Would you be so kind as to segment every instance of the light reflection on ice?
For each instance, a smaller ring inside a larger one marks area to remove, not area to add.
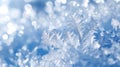
[[[113,64],[119,65],[120,59],[119,55],[120,56],[119,52],[120,52],[119,46],[120,42],[120,35],[119,30],[120,26],[120,22],[119,18],[120,18],[119,0],[110,0],[112,1],[104,0],[71,0],[73,1],[67,0],[19,0],[21,1],[13,0],[1,0],[0,11],[0,63],[0,67],[8,67],[9,65],[13,66],[28,67],[50,67],[48,66],[57,67],[80,67],[78,66],[84,67],[88,66],[88,65],[92,67],[100,66],[101,65],[103,67],[107,65],[115,65]],[[39,6],[42,5],[42,7]],[[7,53],[9,54],[4,54]],[[6,56],[8,55],[9,57]]]

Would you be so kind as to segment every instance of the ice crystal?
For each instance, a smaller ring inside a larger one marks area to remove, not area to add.
[[[120,11],[120,0],[1,0],[0,5],[0,67],[119,67],[120,65]]]

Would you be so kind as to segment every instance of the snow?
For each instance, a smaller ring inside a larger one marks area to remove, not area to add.
[[[120,4],[119,0],[18,0],[1,0],[0,5],[0,67],[89,67],[87,66],[94,67],[107,67],[111,66],[120,67],[120,48],[120,10],[119,8]]]

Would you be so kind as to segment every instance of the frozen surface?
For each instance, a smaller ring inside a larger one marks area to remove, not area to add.
[[[120,0],[0,0],[0,67],[120,67]]]

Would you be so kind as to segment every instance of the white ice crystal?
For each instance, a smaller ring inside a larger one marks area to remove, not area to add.
[[[89,67],[108,67],[112,66],[119,67],[120,65],[120,12],[120,0],[18,0],[1,0],[0,5],[0,67]]]

